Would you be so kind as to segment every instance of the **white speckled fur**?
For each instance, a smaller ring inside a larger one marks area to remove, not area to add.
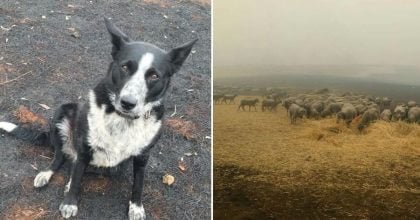
[[[71,205],[65,204],[61,204],[59,208],[60,211],[63,218],[67,218],[66,219],[77,215],[78,209],[77,205]]]
[[[61,123],[57,123],[56,125],[57,129],[58,127],[59,133],[63,142],[63,145],[62,152],[68,156],[68,157],[74,161],[76,161],[77,157],[77,153],[73,145],[72,140],[72,129],[69,120],[66,118],[65,117]]]
[[[67,193],[68,192],[70,188],[71,182],[71,180],[72,182],[71,177],[69,181],[65,186],[64,193]]]
[[[126,96],[135,97],[137,102],[136,107],[131,110],[132,114],[139,116],[145,115],[155,106],[160,105],[160,100],[153,102],[145,103],[146,96],[148,92],[148,89],[145,77],[146,72],[152,65],[154,59],[154,55],[150,53],[147,53],[142,56],[138,62],[138,66],[137,70],[125,84],[120,93],[119,97],[115,97],[115,94],[110,94],[110,99],[113,104],[118,111],[124,111],[120,104],[119,98]]]
[[[50,179],[54,172],[51,170],[46,170],[48,171],[43,171],[37,174],[37,175],[34,180],[34,187],[38,188],[43,186],[47,185]]]
[[[142,204],[139,207],[137,204],[130,201],[129,204],[129,211],[128,215],[130,220],[145,220],[146,218],[146,216],[144,208]]]
[[[98,107],[96,103],[96,98],[94,92],[91,90],[89,99],[90,103],[90,107],[88,115],[88,122],[89,126],[88,135],[88,141],[93,150],[92,159],[90,164],[99,167],[110,167],[115,166],[124,160],[132,156],[139,155],[144,147],[148,146],[159,132],[162,123],[153,116],[148,118],[141,117],[137,119],[133,120],[122,117],[115,113],[107,114],[106,115],[104,106]]]

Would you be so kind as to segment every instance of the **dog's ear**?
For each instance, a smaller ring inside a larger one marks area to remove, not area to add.
[[[180,68],[190,53],[193,46],[196,42],[199,39],[195,39],[181,46],[175,48],[168,52],[168,54],[170,61],[173,66],[173,72],[170,74],[173,74],[177,72]]]
[[[111,36],[111,41],[113,45],[112,53],[113,57],[121,48],[124,44],[131,41],[131,39],[124,33],[111,22],[110,19],[106,18],[104,18],[106,26],[107,29]]]

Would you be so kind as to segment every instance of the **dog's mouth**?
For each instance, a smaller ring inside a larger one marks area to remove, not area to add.
[[[139,115],[135,115],[124,112],[117,110],[116,109],[116,113],[120,116],[127,119],[134,120],[140,118],[140,116]],[[151,111],[147,111],[143,116],[142,114],[143,118],[148,119],[151,115]]]
[[[139,118],[141,117],[137,115],[133,115],[128,113],[121,112],[123,111],[116,110],[116,113],[120,116],[124,118],[134,120]]]

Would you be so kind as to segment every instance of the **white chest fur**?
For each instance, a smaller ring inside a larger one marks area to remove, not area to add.
[[[105,107],[98,107],[95,103],[91,103],[88,118],[89,127],[88,136],[88,141],[93,151],[92,158],[90,164],[99,167],[112,167],[117,165],[124,160],[141,153],[142,149],[149,145],[157,134],[161,126],[161,121],[152,116],[146,119],[145,118],[141,118],[134,120],[127,119],[120,116],[115,113],[109,114],[105,114]]]

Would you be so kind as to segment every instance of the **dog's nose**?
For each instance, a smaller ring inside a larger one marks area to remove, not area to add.
[[[137,102],[135,98],[130,96],[125,96],[121,97],[121,102],[120,100],[122,108],[124,108],[126,110],[130,110],[134,108],[136,106]]]

